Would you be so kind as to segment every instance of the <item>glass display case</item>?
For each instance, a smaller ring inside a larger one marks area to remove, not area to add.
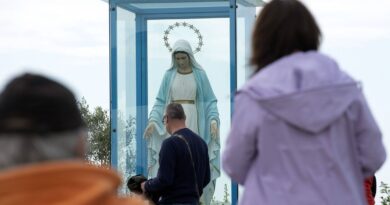
[[[208,144],[213,183],[204,202],[206,204],[236,204],[238,197],[238,186],[228,178],[223,171],[219,158],[224,149],[224,143],[229,130],[233,104],[234,94],[238,87],[244,83],[251,73],[249,65],[251,29],[255,20],[256,6],[261,6],[263,2],[259,0],[215,0],[209,1],[197,0],[110,0],[109,4],[110,14],[110,81],[111,103],[110,107],[111,115],[111,163],[123,176],[124,181],[131,175],[140,174],[151,177],[155,177],[158,167],[158,151],[162,141],[167,136],[161,122],[165,104],[182,97],[174,86],[173,79],[185,76],[176,71],[174,65],[175,61],[172,57],[172,51],[177,48],[175,42],[189,42],[193,55],[192,74],[195,82],[191,84],[195,90],[192,97],[185,102],[193,105],[192,113],[186,111],[186,115],[193,119],[194,129]],[[210,113],[214,113],[214,118],[218,120],[219,138],[210,137]],[[156,126],[152,134],[145,138],[145,130],[152,122]],[[191,87],[185,79],[179,87]],[[210,93],[214,94],[216,101],[209,99]]]

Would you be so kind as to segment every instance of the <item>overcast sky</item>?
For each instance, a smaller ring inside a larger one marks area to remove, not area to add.
[[[9,1],[1,0],[0,13],[0,90],[9,78],[23,71],[31,71],[43,73],[61,81],[73,89],[79,98],[83,96],[94,106],[100,105],[108,109],[109,98],[108,45],[108,10],[107,3],[99,0],[16,0]]]
[[[108,32],[108,4],[100,0],[0,0],[0,90],[11,77],[25,71],[43,73],[61,81],[74,90],[79,98],[84,96],[92,107],[98,106],[109,107]],[[341,67],[357,79],[363,82],[364,90],[374,114],[383,131],[386,147],[390,151],[390,97],[389,93],[390,79],[390,0],[305,0],[306,5],[310,8],[320,25],[324,37],[321,50],[336,59]],[[378,180],[390,183],[390,159],[378,174]]]

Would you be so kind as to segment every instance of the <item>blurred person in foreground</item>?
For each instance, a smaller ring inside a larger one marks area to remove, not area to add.
[[[108,169],[88,165],[83,162],[87,132],[74,96],[71,91],[60,84],[43,76],[31,74],[24,74],[17,77],[7,84],[4,90],[0,95],[0,205],[19,205],[23,204],[36,205],[66,204],[77,205],[111,205],[144,204],[141,198],[119,198],[116,194],[117,189],[121,182],[120,177],[114,172]]]
[[[319,47],[321,32],[312,15],[302,3],[296,0],[271,0],[262,10],[254,27],[251,63],[256,67],[255,73],[241,89],[237,92],[231,130],[227,140],[222,163],[225,172],[236,182],[244,186],[245,190],[240,200],[240,205],[266,204],[271,205],[365,205],[364,179],[373,175],[385,161],[386,155],[380,132],[358,83],[347,74],[341,70],[333,59],[317,51]]]

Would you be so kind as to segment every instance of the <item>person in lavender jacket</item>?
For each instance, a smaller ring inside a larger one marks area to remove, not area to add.
[[[256,23],[253,35],[253,55],[250,62],[258,68],[249,81],[237,92],[231,130],[226,143],[222,166],[226,173],[236,182],[244,186],[244,192],[239,200],[241,205],[314,205],[366,205],[363,186],[364,178],[373,175],[385,161],[386,155],[379,129],[368,106],[359,84],[347,74],[341,70],[333,59],[317,51],[320,43],[321,32],[313,17],[303,4],[295,0],[273,0],[264,7]]]

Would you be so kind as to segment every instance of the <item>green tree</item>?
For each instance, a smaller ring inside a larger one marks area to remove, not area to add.
[[[224,191],[223,202],[226,203],[230,203],[229,197],[229,193],[227,185],[228,184],[224,184]]]
[[[95,108],[91,111],[84,97],[78,102],[81,113],[84,120],[88,129],[88,136],[87,140],[89,149],[85,158],[91,163],[99,165],[109,165],[110,163],[110,119],[107,110],[105,110],[99,106]]]
[[[379,198],[381,198],[381,204],[384,205],[390,205],[390,186],[387,184],[383,182],[382,181],[379,187],[381,188],[380,193],[383,195]]]
[[[136,162],[136,143],[135,139],[136,133],[136,119],[132,115],[128,115],[126,118],[123,114],[124,113],[119,113],[118,116],[117,121],[118,119],[117,126],[118,130],[117,135],[118,133],[118,143],[121,145],[125,145],[123,146],[119,146],[118,144],[119,154],[119,165],[123,167],[126,167],[126,174],[125,172],[126,177],[130,175],[134,175],[135,174]]]

